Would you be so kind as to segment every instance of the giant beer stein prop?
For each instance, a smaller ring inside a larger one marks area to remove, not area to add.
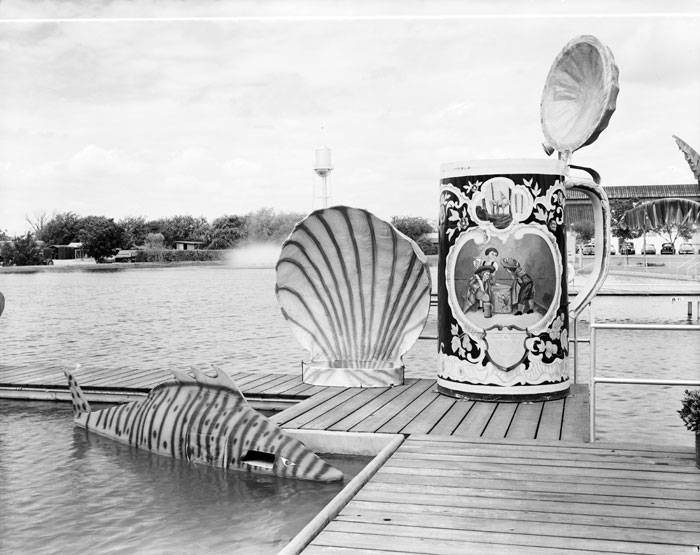
[[[569,315],[590,302],[605,278],[609,248],[609,206],[596,171],[568,164],[573,151],[593,141],[606,126],[614,109],[617,92],[617,72],[610,51],[593,37],[580,37],[570,42],[556,59],[548,77],[542,100],[542,126],[549,145],[559,151],[559,159],[503,160],[478,160],[445,164],[441,167],[438,284],[438,390],[449,395],[477,398],[554,398],[566,395],[570,385],[567,367]],[[596,249],[593,272],[571,305],[568,299],[565,216],[565,190],[576,189],[590,197],[594,212]]]

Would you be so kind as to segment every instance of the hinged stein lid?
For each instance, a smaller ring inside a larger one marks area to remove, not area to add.
[[[549,145],[561,153],[570,153],[595,141],[599,135],[606,127],[616,107],[616,99],[619,91],[618,78],[619,71],[610,49],[593,36],[585,35],[571,40],[556,57],[547,77],[541,100],[541,123],[543,132]]]

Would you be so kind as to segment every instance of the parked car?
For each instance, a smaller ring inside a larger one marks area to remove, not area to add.
[[[613,244],[610,245],[609,253],[610,255],[614,255],[616,254],[616,250]]]
[[[592,243],[588,243],[582,246],[582,254],[585,255],[594,255],[595,253],[595,245]]]
[[[124,249],[118,251],[114,258],[114,262],[118,263],[123,262],[134,262],[135,260],[137,251],[135,250]]]
[[[679,254],[694,254],[695,252],[693,245],[690,243],[683,243],[679,246],[678,253]]]
[[[633,255],[635,254],[635,250],[634,246],[632,242],[624,242],[619,251],[620,255],[627,255],[631,254]]]
[[[661,254],[675,254],[675,248],[673,244],[674,243],[666,242],[668,243],[663,243],[661,247]]]
[[[647,244],[642,250],[642,254],[644,254],[649,255],[649,254],[653,255],[657,254],[657,250],[654,244]]]

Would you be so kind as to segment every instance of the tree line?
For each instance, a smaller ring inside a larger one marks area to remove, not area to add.
[[[291,232],[295,224],[304,218],[304,214],[292,212],[276,212],[270,208],[263,208],[244,215],[225,215],[215,219],[210,223],[206,218],[182,215],[152,220],[139,216],[128,217],[117,220],[103,216],[81,216],[72,212],[57,213],[50,217],[43,215],[28,221],[33,230],[24,235],[12,238],[0,231],[0,255],[3,265],[40,265],[52,258],[52,245],[63,245],[80,242],[85,254],[99,262],[123,249],[142,248],[152,250],[174,249],[176,241],[198,241],[202,249],[221,250],[234,248],[243,242],[258,243],[281,243]],[[403,233],[416,240],[427,253],[434,247],[421,236],[434,230],[424,217],[394,217],[391,222]]]

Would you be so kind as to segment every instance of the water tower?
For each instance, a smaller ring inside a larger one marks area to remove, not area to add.
[[[315,150],[315,159],[314,170],[322,179],[322,191],[321,195],[322,203],[322,207],[324,208],[328,207],[329,196],[328,189],[328,182],[327,184],[328,176],[333,168],[331,161],[331,150],[327,147],[324,146]]]

